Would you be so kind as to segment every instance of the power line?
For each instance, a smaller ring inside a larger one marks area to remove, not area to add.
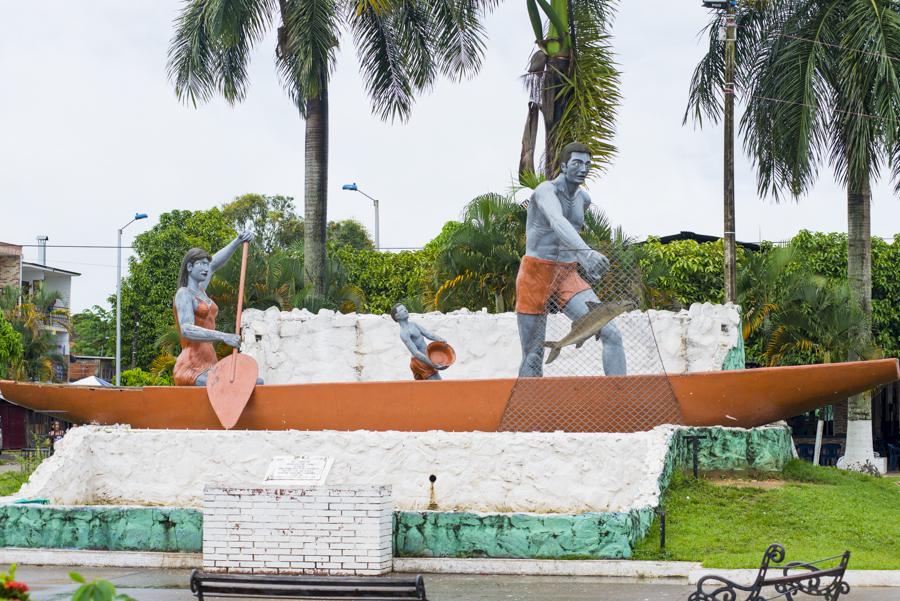
[[[874,52],[852,48],[845,46],[808,38],[782,33],[776,33],[777,36],[792,39],[818,44],[828,47],[845,50],[850,52],[854,52],[871,56],[878,58],[886,58],[889,60],[896,61],[900,60],[899,58],[889,56],[883,53]]]
[[[822,107],[805,103],[780,99],[753,94],[750,97],[773,102],[806,107],[814,109],[822,109]],[[887,118],[868,114],[838,109],[831,109],[832,112],[841,113],[859,117],[883,121],[888,119]]]
[[[28,244],[14,244],[14,246],[18,246],[26,248],[74,248],[97,249],[116,249],[121,247],[114,245],[54,245],[46,244],[48,245]],[[134,247],[128,246],[122,245],[121,249],[130,249]]]
[[[790,34],[773,32],[773,36],[809,42],[815,44],[857,53],[884,59],[885,58],[892,61],[900,61],[900,58],[890,56],[883,53],[867,51],[846,46],[803,37]],[[745,25],[736,25],[740,29],[750,29]]]

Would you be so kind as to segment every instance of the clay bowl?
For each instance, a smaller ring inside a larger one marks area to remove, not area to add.
[[[428,344],[427,349],[427,355],[432,362],[439,365],[451,365],[455,362],[456,356],[454,349],[449,344],[441,342],[433,341]]]

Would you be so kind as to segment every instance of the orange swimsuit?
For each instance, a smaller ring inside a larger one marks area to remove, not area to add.
[[[176,323],[180,337],[181,351],[176,361],[173,371],[175,385],[194,386],[197,378],[217,363],[217,357],[213,343],[188,340],[181,335],[177,311],[175,311]],[[214,301],[208,302],[194,293],[199,302],[194,312],[194,325],[215,331],[215,321],[218,311],[218,307]]]

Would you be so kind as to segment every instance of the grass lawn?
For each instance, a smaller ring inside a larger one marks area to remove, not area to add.
[[[10,495],[18,491],[22,484],[28,480],[30,473],[24,473],[18,470],[11,471],[0,473],[0,496],[5,496]]]
[[[900,485],[896,479],[878,478],[821,467],[794,459],[781,473],[709,475],[696,481],[689,475],[676,474],[665,496],[666,519],[666,551],[660,552],[658,518],[654,523],[646,539],[637,545],[633,559],[702,561],[705,567],[728,568],[757,568],[767,544],[778,542],[786,548],[786,561],[812,561],[851,550],[849,569],[900,569]]]

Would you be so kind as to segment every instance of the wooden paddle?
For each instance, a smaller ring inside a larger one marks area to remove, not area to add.
[[[206,387],[210,403],[223,427],[227,430],[233,428],[239,419],[254,390],[258,376],[258,365],[252,357],[239,353],[235,347],[231,355],[222,359],[209,370]],[[249,242],[243,242],[242,259],[238,295],[235,334],[240,334],[243,299]]]

